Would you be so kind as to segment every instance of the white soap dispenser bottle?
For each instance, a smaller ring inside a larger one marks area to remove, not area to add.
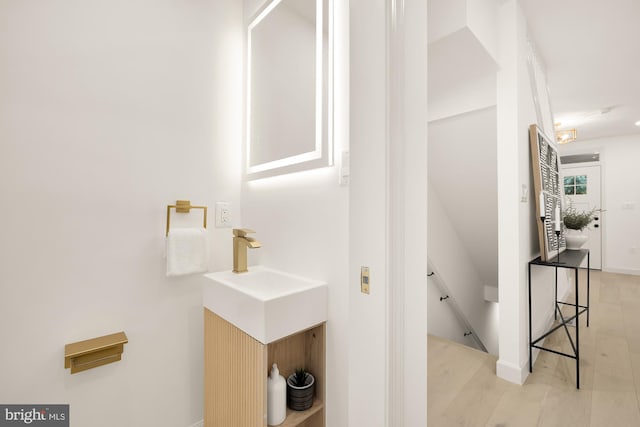
[[[267,424],[271,426],[275,426],[283,423],[286,417],[286,382],[283,376],[279,374],[278,365],[274,363],[268,378],[267,391]]]

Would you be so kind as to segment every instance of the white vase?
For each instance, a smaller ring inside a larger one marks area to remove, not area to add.
[[[566,248],[570,250],[575,250],[579,249],[586,243],[588,239],[588,235],[581,230],[567,229],[565,236]]]

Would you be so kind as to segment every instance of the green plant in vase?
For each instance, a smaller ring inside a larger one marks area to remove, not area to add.
[[[582,230],[588,226],[592,222],[594,218],[596,213],[601,210],[594,208],[589,211],[579,211],[574,207],[572,202],[570,200],[569,206],[565,210],[563,214],[563,222],[566,228],[574,230]]]
[[[594,220],[596,214],[602,210],[595,208],[588,211],[579,210],[574,207],[572,201],[569,199],[569,206],[563,211],[563,222],[566,228],[568,229],[565,237],[567,248],[571,250],[579,249],[585,244],[588,239],[588,235],[581,232]]]

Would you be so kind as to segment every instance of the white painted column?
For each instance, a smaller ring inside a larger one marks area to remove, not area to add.
[[[425,403],[427,398],[427,348],[426,344],[427,328],[427,115],[427,2],[423,0],[406,0],[392,3],[398,5],[395,15],[397,44],[392,42],[392,78],[401,80],[402,86],[391,92],[393,109],[396,104],[402,107],[402,114],[397,117],[398,121],[391,121],[393,139],[389,142],[391,148],[397,147],[396,157],[403,162],[390,170],[392,177],[398,177],[397,187],[391,191],[402,194],[397,198],[400,211],[392,223],[401,257],[391,260],[391,271],[402,272],[402,277],[392,276],[391,288],[400,290],[390,302],[391,311],[401,323],[393,325],[392,337],[396,330],[403,330],[402,347],[397,353],[392,347],[392,353],[401,355],[401,360],[391,359],[392,378],[400,379],[396,384],[402,391],[396,400],[391,396],[390,426],[426,426],[427,416]],[[393,131],[397,126],[402,134],[398,135]],[[402,53],[400,57],[394,54],[397,48]]]
[[[418,0],[399,2],[388,0],[353,0],[351,4],[351,121],[350,254],[350,287],[349,426],[401,426],[426,425],[426,306],[427,152],[427,31],[426,1]],[[371,295],[360,294],[359,279],[361,265],[369,267],[371,276]]]
[[[520,326],[520,317],[521,303],[526,287],[521,286],[520,277],[520,255],[519,196],[519,152],[518,148],[520,128],[519,129],[518,68],[517,6],[516,0],[508,0],[499,5],[499,62],[500,68],[497,79],[497,101],[498,211],[499,319],[499,358],[496,368],[498,376],[509,381],[521,384],[526,377],[521,370],[521,343],[523,330]]]
[[[349,426],[386,427],[388,378],[387,355],[387,303],[388,299],[387,238],[388,215],[387,150],[388,129],[387,122],[387,85],[388,81],[386,48],[387,38],[387,0],[351,0],[350,5],[350,163],[349,214],[349,405]],[[370,268],[370,295],[361,293],[359,282],[361,265]]]

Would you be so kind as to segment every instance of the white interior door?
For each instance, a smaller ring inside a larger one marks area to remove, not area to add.
[[[601,202],[601,169],[599,164],[595,165],[589,165],[579,164],[575,165],[568,164],[561,167],[562,182],[564,183],[564,188],[565,196],[572,201],[575,209],[588,211],[594,208],[600,209],[602,205]],[[590,267],[593,269],[601,269],[602,263],[602,227],[601,214],[599,211],[595,216],[594,220],[585,231],[590,236],[583,248],[590,250]],[[582,266],[586,268],[586,259]]]

